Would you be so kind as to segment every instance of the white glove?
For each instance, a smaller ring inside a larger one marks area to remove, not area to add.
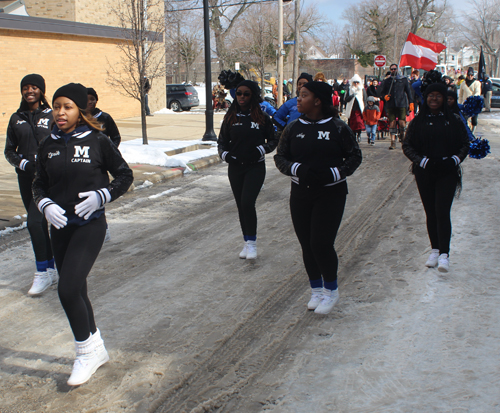
[[[60,229],[66,226],[67,222],[67,218],[63,213],[67,212],[58,205],[53,202],[45,207],[43,211],[46,218],[55,228]]]
[[[79,198],[87,198],[75,206],[75,212],[79,217],[83,216],[85,220],[88,220],[92,213],[102,206],[101,199],[100,195],[95,191],[91,191],[87,192],[83,192],[78,194]]]

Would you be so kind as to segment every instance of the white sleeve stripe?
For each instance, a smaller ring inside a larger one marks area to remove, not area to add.
[[[297,172],[298,168],[302,165],[300,163],[296,162],[294,163],[293,163],[291,168],[291,172],[293,176],[297,176]]]
[[[229,153],[228,151],[224,151],[221,155],[222,160],[225,161],[225,159],[228,153]]]
[[[108,189],[106,188],[102,188],[100,191],[102,192],[105,198],[104,203],[109,203],[111,200],[111,195]]]
[[[24,172],[26,165],[29,161],[25,159],[24,159],[22,160],[21,161],[19,167],[19,169],[23,170]]]
[[[49,198],[44,198],[38,203],[38,207],[39,211],[43,213],[43,211],[47,205],[54,204],[54,202]]]
[[[102,191],[103,190],[98,190],[96,191],[99,196],[100,200],[100,206],[102,207],[104,205],[105,201],[104,195]]]
[[[420,168],[421,167],[425,169],[426,166],[428,162],[428,158],[426,157],[425,157],[421,160],[420,164]]]
[[[337,167],[333,168],[329,168],[332,170],[334,177],[334,182],[337,181],[338,181],[342,178],[341,177],[340,173]]]
[[[257,146],[257,148],[261,154],[262,155],[264,156],[266,153],[264,147],[262,145],[258,145],[260,146]]]
[[[460,159],[457,155],[453,155],[452,158],[453,159],[454,159],[456,165],[459,165],[460,163]]]

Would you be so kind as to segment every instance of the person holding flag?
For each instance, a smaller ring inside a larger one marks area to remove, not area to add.
[[[385,100],[384,106],[388,115],[389,123],[389,127],[391,138],[391,145],[388,149],[396,149],[396,136],[397,132],[396,121],[398,118],[400,138],[401,142],[405,137],[407,109],[409,107],[410,112],[414,111],[413,95],[407,78],[402,76],[398,72],[398,65],[394,63],[390,67],[391,76],[385,79],[379,89],[379,96]]]

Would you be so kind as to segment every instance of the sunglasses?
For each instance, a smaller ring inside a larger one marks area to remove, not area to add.
[[[251,93],[247,92],[243,92],[240,91],[236,92],[237,97],[238,96],[242,96],[242,95],[246,97],[250,97],[251,95]]]
[[[396,68],[391,68],[390,71],[395,71],[398,69]]]

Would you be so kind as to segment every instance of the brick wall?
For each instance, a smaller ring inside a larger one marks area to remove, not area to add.
[[[0,29],[0,54],[2,58],[2,79],[0,89],[1,96],[0,103],[0,133],[4,135],[11,114],[17,110],[21,101],[20,86],[20,81],[26,74],[35,73],[41,74],[45,78],[46,84],[46,94],[50,103],[54,92],[59,87],[70,82],[77,82],[89,87],[94,87],[99,95],[98,107],[106,112],[110,113],[113,118],[118,119],[140,115],[140,106],[139,102],[129,97],[125,97],[106,83],[108,62],[118,67],[121,52],[116,46],[117,40],[82,36]],[[156,79],[149,97],[149,104],[152,112],[165,107],[165,79]]]
[[[37,17],[59,19],[75,21],[75,0],[25,0],[26,9],[29,15],[33,17]]]

